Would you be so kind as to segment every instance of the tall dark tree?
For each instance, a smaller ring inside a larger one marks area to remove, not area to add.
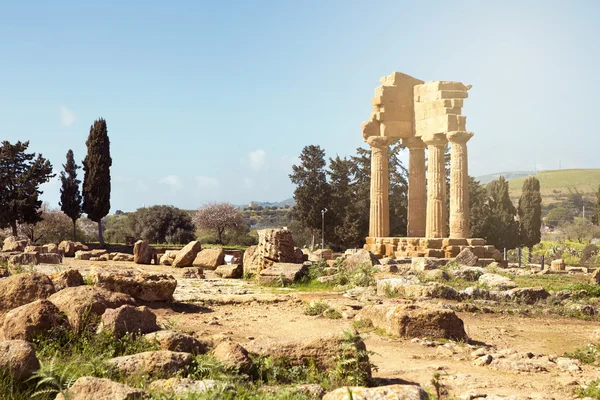
[[[296,202],[294,209],[294,217],[305,227],[311,230],[312,238],[311,247],[314,248],[315,235],[317,231],[321,231],[321,210],[329,207],[330,195],[330,187],[326,178],[326,169],[325,152],[318,146],[310,145],[303,148],[300,157],[300,164],[292,166],[293,172],[289,176],[291,180],[296,186],[294,193],[294,198]]]
[[[13,145],[7,141],[3,141],[0,150],[0,228],[12,227],[12,235],[17,236],[17,225],[25,223],[34,224],[42,220],[40,209],[42,203],[38,198],[41,193],[39,186],[54,177],[51,163],[40,155],[25,152],[29,145],[29,140],[23,143],[19,141]]]
[[[104,248],[104,242],[102,232],[102,218],[107,215],[110,209],[110,194],[111,190],[110,173],[110,167],[112,164],[112,160],[110,156],[110,144],[107,132],[106,121],[102,118],[94,122],[90,129],[90,133],[86,142],[87,150],[87,154],[83,162],[84,175],[83,190],[83,210],[91,220],[98,223],[98,234],[100,245]]]
[[[331,209],[334,228],[333,232],[335,247],[342,249],[352,247],[360,247],[365,239],[362,235],[361,226],[360,212],[357,206],[357,196],[355,190],[356,186],[353,182],[353,176],[352,172],[354,164],[351,160],[337,156],[335,159],[330,159],[328,172],[331,190]]]
[[[594,214],[592,216],[592,222],[596,225],[600,225],[600,186],[599,184],[598,190],[596,194],[596,205]]]
[[[521,245],[530,248],[537,244],[541,241],[541,233],[542,211],[541,204],[542,200],[540,192],[540,181],[534,177],[528,177],[524,182],[521,196],[518,203],[519,229]]]
[[[487,186],[489,197],[489,206],[490,210],[488,235],[487,240],[499,249],[505,248],[510,249],[516,248],[519,244],[519,226],[516,220],[516,210],[509,196],[509,187],[508,183],[502,175],[499,179],[491,182]]]
[[[469,196],[470,218],[470,232],[472,237],[488,239],[488,230],[490,229],[490,225],[489,221],[490,211],[488,199],[488,193],[485,187],[478,182],[473,177],[469,177]]]
[[[77,171],[80,167],[76,165],[74,158],[73,151],[69,149],[66,156],[67,162],[63,165],[64,171],[60,173],[61,187],[60,191],[61,195],[59,204],[63,212],[72,220],[73,226],[73,240],[76,241],[76,222],[82,213],[82,208],[81,206],[82,198],[79,187],[81,181],[77,177]]]

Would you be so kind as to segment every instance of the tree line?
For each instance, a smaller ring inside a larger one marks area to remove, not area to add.
[[[328,245],[335,249],[362,247],[369,232],[371,155],[370,150],[358,148],[355,155],[326,159],[325,151],[317,144],[304,147],[299,157],[300,162],[292,167],[291,180],[296,186],[294,193],[296,204],[293,210],[294,219],[304,228],[310,231],[313,245],[320,234],[324,233]],[[470,176],[469,192],[471,236],[482,238],[499,248],[531,247],[541,241],[541,205],[540,182],[534,177],[527,178],[523,186],[522,194],[516,208],[509,196],[508,182],[502,177],[484,186]],[[390,178],[389,192],[390,214],[390,236],[406,236],[407,218],[408,172],[398,156],[404,147],[397,141],[389,147],[388,157]],[[325,227],[322,233],[323,213],[326,208]],[[448,186],[449,182],[449,168],[446,168]],[[449,163],[448,151],[445,162]]]

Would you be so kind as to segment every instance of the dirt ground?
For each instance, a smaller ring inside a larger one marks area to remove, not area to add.
[[[178,280],[174,304],[150,304],[163,326],[193,334],[198,337],[225,335],[243,344],[259,337],[283,340],[317,337],[327,332],[338,332],[352,328],[352,310],[361,304],[338,293],[297,292],[293,290],[265,288],[246,281],[220,279],[207,270],[205,279],[186,279],[182,277],[183,270],[165,266],[138,266],[125,262],[102,263],[67,259],[58,269],[78,268],[85,277],[91,266],[112,269],[135,269],[141,271],[173,274]],[[438,372],[449,398],[461,396],[467,393],[493,395],[529,397],[536,399],[571,399],[576,386],[600,377],[597,367],[582,365],[580,371],[563,371],[558,369],[536,373],[496,370],[488,366],[475,366],[470,354],[476,347],[458,343],[456,354],[440,351],[440,347],[428,347],[412,340],[396,339],[373,332],[367,333],[367,349],[376,353],[370,359],[379,369],[373,374],[376,378],[393,382],[403,381],[416,382],[430,389],[433,375]],[[597,322],[547,315],[525,316],[501,314],[456,313],[464,322],[466,330],[471,340],[479,345],[494,346],[497,350],[508,349],[542,355],[560,356],[588,343],[592,331],[599,327]],[[350,310],[346,318],[330,319],[320,316],[308,316],[303,314],[305,302],[321,298],[337,309]],[[57,268],[51,266],[36,266],[37,271],[49,273]],[[431,301],[439,304],[439,298]]]

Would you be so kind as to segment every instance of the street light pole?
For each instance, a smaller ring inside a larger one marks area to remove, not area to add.
[[[324,218],[325,214],[328,210],[329,209],[325,208],[321,210],[322,218],[322,238],[321,249],[324,250]],[[322,252],[321,253],[322,255]]]

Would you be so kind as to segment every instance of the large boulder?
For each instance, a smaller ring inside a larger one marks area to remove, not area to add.
[[[8,264],[11,266],[28,265],[38,265],[38,252],[24,252],[9,256]]]
[[[193,262],[193,266],[201,267],[204,269],[215,270],[219,266],[225,264],[225,251],[221,248],[207,248],[201,250],[196,256]]]
[[[179,332],[167,330],[162,330],[147,334],[143,337],[149,342],[158,344],[161,349],[166,350],[196,354],[203,354],[207,352],[208,348],[208,343],[199,340],[190,335]]]
[[[149,242],[144,240],[138,240],[134,245],[133,253],[134,263],[139,264],[151,264],[154,256],[154,251],[149,244]]]
[[[66,318],[61,314],[59,309],[51,302],[47,300],[37,300],[9,311],[5,316],[2,328],[5,340],[22,340],[31,341],[37,336],[51,333],[52,330],[61,326],[69,326]]]
[[[46,244],[42,246],[42,253],[50,253],[61,254],[58,245],[57,245],[53,243],[49,243],[51,244]]]
[[[15,251],[18,252],[22,252],[29,243],[28,239],[21,238],[16,236],[10,236],[4,239],[2,250],[4,252],[11,252]]]
[[[333,391],[326,394],[322,400],[387,400],[426,400],[430,398],[426,391],[419,386],[406,384],[394,384],[396,385],[383,386],[371,388],[363,387],[341,387]]]
[[[501,275],[491,273],[487,273],[480,276],[478,280],[479,284],[490,290],[507,290],[512,289],[517,287],[516,283],[510,279]]]
[[[273,263],[270,267],[260,270],[258,276],[258,282],[261,284],[269,284],[277,282],[281,282],[283,284],[289,284],[297,281],[307,274],[308,270],[308,264],[277,263]]]
[[[566,264],[563,259],[556,259],[558,260],[553,260],[551,263],[550,270],[557,271],[565,271],[566,269]]]
[[[404,338],[440,338],[451,339],[459,341],[468,339],[467,335],[465,331],[463,321],[451,310],[432,305],[424,305],[420,306],[412,304],[409,305],[405,304],[384,304],[380,305],[367,305],[361,311],[358,317],[361,320],[370,320],[375,328],[384,329],[388,334]]]
[[[256,274],[257,272],[259,261],[258,262],[259,256],[257,249],[259,247],[255,245],[254,246],[250,246],[244,251],[243,260],[243,268],[245,273],[250,274]]]
[[[62,241],[58,246],[59,251],[62,252],[65,257],[74,257],[76,251],[75,247],[75,243],[71,241]]]
[[[539,301],[547,299],[551,294],[542,287],[535,287],[533,288],[517,288],[509,290],[506,293],[509,299],[527,304],[534,304]]]
[[[244,255],[244,271],[253,274],[258,274],[261,270],[269,267],[275,263],[303,263],[303,255],[296,251],[293,242],[292,233],[286,229],[263,229],[257,231],[258,235],[258,244],[255,249],[247,249]]]
[[[596,285],[600,284],[600,268],[598,268],[592,273],[590,281],[591,284],[596,284]]]
[[[98,327],[98,332],[106,330],[112,331],[117,338],[124,337],[127,333],[137,336],[161,330],[156,321],[156,316],[151,310],[144,306],[138,307],[128,305],[124,305],[115,309],[110,308],[105,311],[102,316],[100,325]]]
[[[236,369],[242,372],[249,372],[252,366],[252,362],[246,349],[239,344],[228,341],[224,341],[216,346],[212,353],[213,357],[227,367]]]
[[[121,293],[112,292],[100,287],[85,285],[84,286],[70,287],[64,289],[47,298],[58,307],[62,313],[66,314],[70,324],[74,329],[78,331],[104,313],[107,308],[117,308],[126,304],[131,305],[135,305],[135,301],[131,296]]]
[[[40,264],[54,264],[52,265],[60,264],[62,261],[62,255],[55,253],[38,253],[36,256],[37,263]]]
[[[344,260],[344,267],[347,269],[354,269],[361,265],[367,265],[371,267],[375,266],[380,264],[380,263],[376,256],[372,253],[366,250],[362,249],[347,256]]]
[[[423,271],[438,269],[446,264],[447,260],[433,257],[414,257],[412,259],[411,270],[415,272],[425,272]]]
[[[42,246],[34,245],[27,245],[23,251],[24,252],[34,252],[38,253],[43,252],[43,248]]]
[[[187,267],[192,266],[195,259],[197,255],[201,250],[201,245],[199,241],[193,241],[189,243],[178,252],[175,258],[172,263],[172,267]]]
[[[241,278],[243,275],[243,268],[241,264],[233,264],[231,265],[221,265],[215,269],[215,273],[223,278]]]
[[[469,281],[476,281],[486,272],[484,268],[479,267],[475,267],[463,266],[465,267],[460,267],[456,269],[449,270],[449,272],[454,278],[463,279]]]
[[[312,338],[304,339],[295,339],[280,341],[267,338],[258,338],[246,344],[246,347],[249,353],[272,358],[273,359],[285,359],[292,365],[296,366],[301,365],[308,365],[313,362],[319,367],[325,369],[330,369],[335,367],[336,363],[336,356],[340,355],[345,351],[352,353],[360,353],[365,355],[361,358],[361,366],[370,377],[371,373],[368,355],[366,353],[366,346],[362,339],[357,335],[348,338],[345,334],[335,333],[327,333]]]
[[[466,247],[456,256],[455,261],[459,264],[463,266],[474,267],[478,266],[479,259],[473,252],[470,248]]]
[[[77,250],[75,253],[75,258],[81,260],[89,260],[93,258],[99,258],[104,255],[108,254],[108,251],[104,249],[96,249],[92,250]]]
[[[35,351],[32,344],[26,341],[19,340],[0,341],[0,370],[7,371],[17,380],[25,380],[31,377],[35,371],[39,370],[40,366],[39,362],[35,354]]]
[[[118,292],[127,294],[138,300],[145,301],[155,301],[168,302],[173,300],[173,294],[177,285],[177,281],[172,275],[162,274],[150,274],[133,271],[123,271],[115,272],[93,268],[90,274],[95,285],[113,292]]]
[[[0,279],[0,315],[22,305],[41,299],[46,299],[56,292],[51,280],[46,274],[35,273],[18,274],[10,276],[6,278]]]
[[[162,350],[158,351],[151,351],[113,358],[108,360],[107,364],[121,374],[125,376],[138,376],[145,375],[155,377],[163,377],[169,375],[174,375],[180,373],[186,374],[193,359],[192,355],[188,353],[167,351],[168,350]]]
[[[135,259],[134,255],[123,253],[118,252],[110,255],[109,260],[116,261],[122,261],[133,262],[136,260]]]
[[[136,400],[146,398],[146,394],[141,390],[130,387],[126,385],[103,378],[89,377],[80,377],[65,393],[67,399],[74,400]],[[62,393],[56,397],[56,400],[66,400]]]

